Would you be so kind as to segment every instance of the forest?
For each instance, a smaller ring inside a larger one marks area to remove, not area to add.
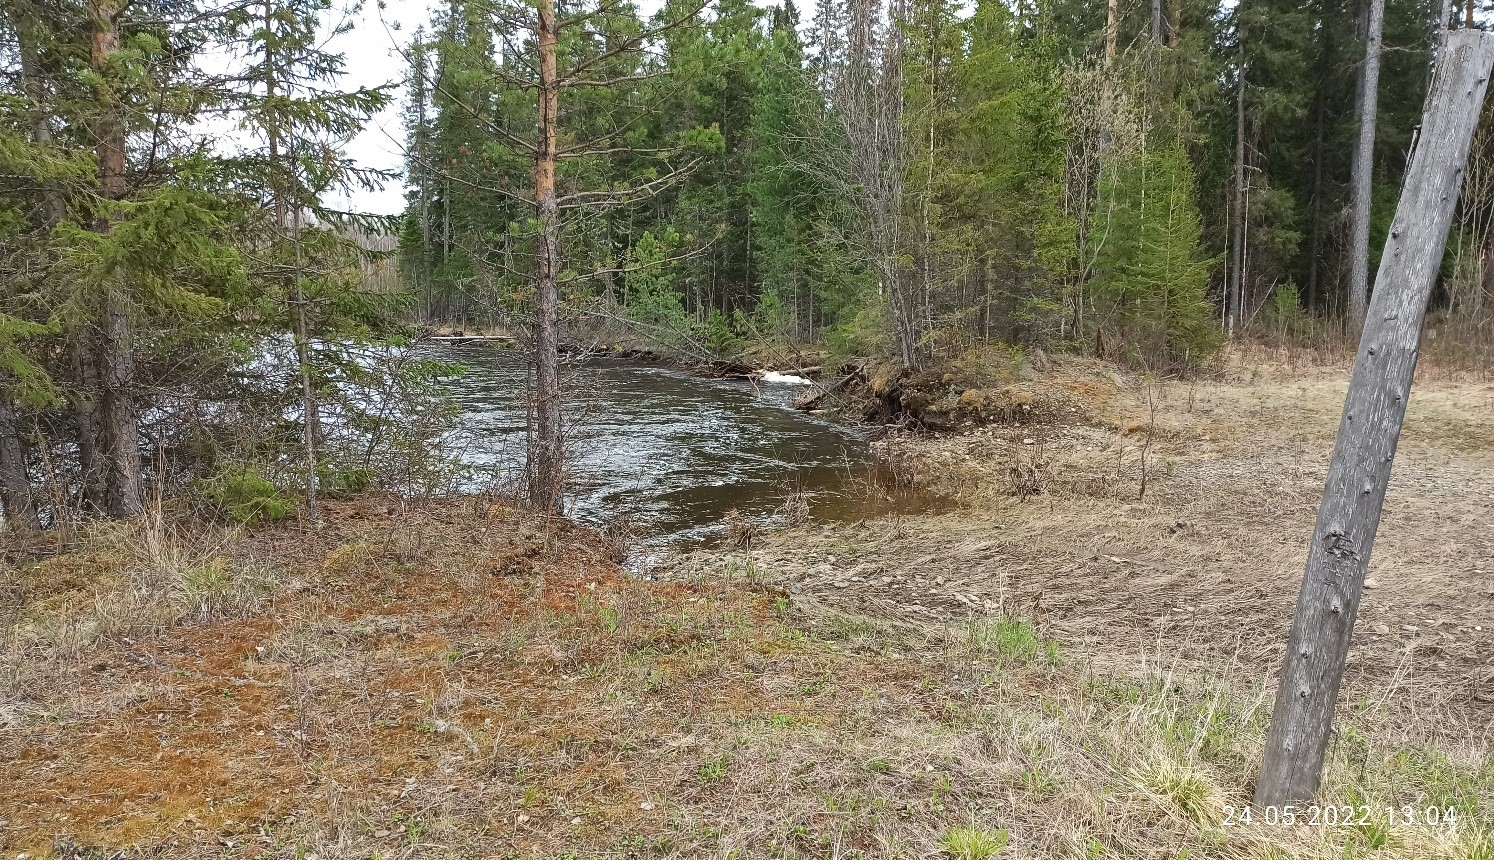
[[[1479,0],[703,0],[379,0],[4,0],[0,34],[0,853],[31,858],[933,858],[1494,858],[1494,539],[1494,126],[1484,96],[1494,65],[1491,7]],[[399,149],[396,170],[359,155],[375,135]],[[401,212],[363,211],[382,192],[400,193]]]
[[[575,16],[558,33],[562,71],[560,135],[563,253],[567,310],[622,319],[706,353],[729,350],[736,338],[825,341],[852,355],[887,351],[908,366],[949,359],[978,344],[1074,350],[1165,369],[1201,364],[1228,334],[1271,331],[1304,338],[1344,328],[1383,241],[1441,36],[1447,27],[1474,26],[1474,11],[1426,3],[1211,4],[1177,0],[1149,4],[858,2],[802,8],[725,1],[705,10],[673,3],[646,20],[625,4]],[[409,205],[401,233],[400,262],[429,317],[498,324],[525,312],[531,274],[534,127],[532,37],[509,13],[482,3],[451,3],[411,43],[407,117]],[[1484,313],[1487,194],[1471,174],[1459,230],[1444,268],[1441,306],[1470,324]],[[633,34],[647,34],[649,44],[618,50]]]
[[[368,357],[433,323],[579,342],[603,332],[696,360],[731,358],[756,346],[781,357],[806,344],[839,356],[887,356],[906,368],[935,367],[984,351],[1081,353],[1165,374],[1203,367],[1227,338],[1264,336],[1304,343],[1343,342],[1362,312],[1442,37],[1451,28],[1476,26],[1476,9],[1424,3],[1091,3],[824,2],[811,9],[740,2],[668,3],[646,17],[631,3],[560,4],[551,23],[552,78],[542,87],[541,35],[527,4],[452,1],[397,43],[404,74],[383,88],[342,88],[343,59],[318,41],[357,20],[314,2],[124,4],[22,1],[5,10],[4,211],[0,481],[11,520],[34,520],[28,484],[43,448],[55,472],[79,475],[67,502],[120,515],[140,509],[146,471],[204,476],[256,463],[284,473],[368,470],[347,452],[413,446],[420,427],[386,435],[319,412],[364,413],[354,389],[420,397],[437,366],[414,361],[377,380]],[[1490,341],[1490,134],[1479,135],[1435,301],[1458,350],[1481,361]],[[341,148],[394,98],[401,83],[408,208],[399,220],[330,209],[336,191],[401,180],[351,161]],[[284,415],[272,433],[245,438],[243,412]],[[555,208],[537,207],[542,152]],[[326,423],[348,438],[321,439]]]

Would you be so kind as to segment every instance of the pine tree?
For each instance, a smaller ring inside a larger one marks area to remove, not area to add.
[[[1218,345],[1219,334],[1206,293],[1210,277],[1219,260],[1205,256],[1201,241],[1201,222],[1195,198],[1193,173],[1186,153],[1178,140],[1145,141],[1140,156],[1117,154],[1106,172],[1096,217],[1105,219],[1106,241],[1089,286],[1098,338],[1121,358],[1157,369],[1182,368],[1206,358]]]
[[[338,150],[339,143],[355,134],[389,99],[381,88],[337,89],[345,58],[319,48],[321,0],[261,0],[243,7],[230,20],[239,32],[237,42],[249,65],[244,75],[251,88],[235,97],[237,110],[263,146],[240,159],[240,169],[262,186],[263,240],[254,249],[254,273],[262,322],[271,336],[289,332],[301,418],[302,482],[308,519],[317,519],[317,492],[323,445],[321,394],[339,374],[355,373],[356,361],[344,348],[351,338],[354,343],[380,315],[377,300],[356,290],[357,245],[334,230],[340,217],[322,203],[325,196],[355,183],[372,184],[382,178],[354,165]]]

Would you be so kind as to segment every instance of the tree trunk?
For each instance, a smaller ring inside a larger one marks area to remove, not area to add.
[[[1236,114],[1236,146],[1234,172],[1233,230],[1231,280],[1227,288],[1226,305],[1226,325],[1227,335],[1232,338],[1241,319],[1244,288],[1245,242],[1245,227],[1247,220],[1245,186],[1245,109],[1246,79],[1244,59],[1243,31],[1237,34],[1239,42],[1239,59]],[[1237,16],[1241,10],[1237,7]]]
[[[5,390],[5,385],[0,385],[0,512],[3,512],[5,528],[16,531],[34,530],[40,526],[32,493],[28,465],[27,447],[21,433],[14,404]]]
[[[1347,300],[1349,330],[1354,333],[1363,327],[1368,297],[1368,264],[1374,147],[1376,130],[1378,85],[1385,0],[1370,0],[1366,32],[1366,53],[1359,84],[1359,132],[1355,148],[1352,175],[1352,211],[1351,266]]]
[[[304,496],[306,501],[308,521],[315,522],[318,518],[317,462],[320,445],[320,412],[314,384],[307,309],[308,303],[303,282],[304,265],[301,242],[301,208],[296,204],[292,216],[292,238],[295,254],[295,280],[292,295],[294,310],[294,345],[297,357],[303,419]]]
[[[1323,158],[1324,116],[1324,100],[1320,94],[1316,101],[1314,113],[1313,173],[1310,215],[1309,273],[1304,307],[1310,310],[1317,307],[1321,267],[1322,239],[1324,232],[1322,198],[1324,193]]]
[[[1474,295],[1469,303],[1472,316],[1476,317],[1485,305],[1494,299],[1494,224],[1486,227],[1483,241],[1481,274],[1479,287],[1473,290]]]
[[[1117,16],[1118,12],[1118,0],[1107,0],[1107,13],[1105,37],[1105,63],[1107,67],[1112,64],[1117,54],[1118,30]]]
[[[554,0],[538,0],[537,31],[539,66],[538,121],[534,175],[539,234],[536,246],[535,397],[535,435],[529,455],[530,501],[541,511],[560,513],[564,480],[558,349],[558,252],[559,214],[555,184],[556,162],[556,126],[558,117],[557,28]]]
[[[318,520],[316,465],[320,438],[319,411],[313,380],[307,313],[307,300],[303,283],[304,269],[301,240],[302,216],[299,194],[293,199],[292,190],[299,188],[298,171],[292,138],[292,147],[282,160],[281,146],[283,130],[275,102],[279,80],[276,64],[274,32],[274,2],[267,0],[264,5],[266,114],[264,119],[269,159],[268,169],[277,231],[289,229],[294,252],[294,267],[291,274],[290,311],[293,345],[296,356],[303,417],[303,489],[309,523]],[[286,160],[290,166],[289,176],[284,168]]]
[[[21,434],[16,407],[9,394],[13,380],[8,372],[0,370],[0,507],[7,527],[18,531],[39,528],[36,506],[32,495],[29,468],[30,445]],[[33,38],[37,28],[18,25],[15,32],[21,77],[20,88],[25,98],[31,141],[43,149],[51,143],[50,112],[44,103],[45,93],[40,65],[41,48]],[[66,204],[56,188],[48,186],[41,189],[41,218],[43,227],[49,230],[66,218]]]
[[[1466,29],[1450,34],[1447,54],[1436,73],[1425,108],[1417,150],[1413,154],[1380,267],[1354,367],[1286,651],[1261,772],[1255,788],[1255,803],[1262,807],[1310,801],[1318,790],[1334,710],[1366,573],[1417,362],[1420,330],[1441,259],[1494,58],[1494,34]]]
[[[120,518],[140,512],[143,504],[143,483],[138,421],[132,390],[134,381],[133,333],[125,287],[108,276],[100,286],[97,347],[98,419],[98,446],[106,458],[106,513]],[[93,26],[90,55],[92,70],[100,77],[99,94],[102,108],[95,124],[98,186],[104,201],[122,200],[126,193],[125,160],[125,126],[118,95],[114,91],[108,66],[120,44],[115,21],[122,8],[118,0],[90,0],[89,11]],[[112,231],[112,213],[105,213],[96,220],[94,229],[104,235]]]
[[[1162,17],[1163,13],[1162,0],[1152,0],[1151,4],[1150,41],[1155,46],[1161,46],[1163,42],[1162,27]]]
[[[97,346],[93,323],[85,322],[70,335],[68,347],[76,389],[71,403],[76,426],[81,508],[89,512],[104,511],[107,505],[108,489],[105,442],[100,427],[99,407],[97,396],[100,388],[95,358]]]

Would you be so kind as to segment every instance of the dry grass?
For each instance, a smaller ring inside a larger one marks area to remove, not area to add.
[[[957,437],[899,436],[879,443],[920,482],[961,501],[963,509],[943,514],[762,535],[753,545],[752,563],[809,600],[900,623],[944,624],[973,612],[1009,611],[1034,619],[1050,634],[1100,659],[1119,653],[1118,664],[1158,645],[1203,667],[1235,659],[1263,675],[1277,669],[1347,383],[1342,369],[1262,364],[1247,373],[1232,371],[1218,379],[1149,384],[1111,372],[1055,371],[1055,386],[1090,397],[1087,423],[1039,423],[986,427]],[[1494,698],[1494,589],[1494,540],[1486,528],[1494,509],[1494,384],[1432,378],[1417,385],[1386,502],[1350,668],[1351,687],[1384,701],[1460,715],[1454,729],[1488,726]],[[714,553],[674,561],[684,575],[721,564]]]
[[[208,535],[157,556],[186,574],[219,557],[227,577],[273,553],[281,586],[252,604],[202,604],[171,583],[155,622],[75,647],[12,638],[36,667],[5,689],[0,758],[0,849],[37,856],[81,847],[151,857],[658,857],[1339,857],[1364,855],[1380,839],[1382,856],[1475,858],[1489,828],[1475,822],[1494,808],[1494,766],[1485,743],[1431,748],[1347,723],[1332,754],[1325,798],[1458,807],[1462,828],[1226,828],[1223,807],[1246,802],[1268,708],[1260,683],[1236,669],[1203,675],[1151,657],[1119,673],[1073,655],[1016,615],[990,614],[942,627],[880,623],[855,612],[817,612],[814,604],[758,585],[771,571],[735,568],[729,578],[653,584],[619,575],[604,546],[585,533],[509,511],[444,506],[401,512],[375,500],[332,506],[323,530]],[[114,531],[79,552],[129,557],[156,538]],[[101,587],[136,581],[129,561]]]
[[[1248,802],[1270,708],[1269,694],[1341,394],[1341,372],[1270,365],[1258,373],[1224,368],[1216,381],[1162,386],[1154,427],[1138,379],[1083,372],[1059,379],[1065,395],[1085,402],[1083,423],[1040,422],[897,447],[907,475],[957,488],[969,507],[955,513],[753,534],[740,551],[685,555],[648,582],[621,574],[617,562],[636,536],[621,525],[600,536],[473,499],[413,507],[376,497],[329,504],[322,528],[276,527],[246,534],[160,516],[91,532],[61,556],[10,548],[0,578],[0,849],[7,857],[520,858],[1413,858],[1490,859],[1494,846],[1494,775],[1489,708],[1488,516],[1494,493],[1494,389],[1450,378],[1417,390],[1364,609],[1322,798],[1373,810],[1366,826],[1227,826],[1227,808]],[[1384,807],[1457,808],[1458,827],[1390,824]],[[1144,503],[1136,501],[1143,436],[1152,468]]]

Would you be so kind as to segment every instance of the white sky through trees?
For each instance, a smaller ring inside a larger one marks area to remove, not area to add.
[[[371,2],[349,13],[355,22],[353,30],[329,41],[324,48],[345,54],[347,72],[340,85],[348,89],[401,81],[406,73],[406,63],[402,53],[418,27],[425,25],[429,31],[433,12],[431,0],[385,0],[376,4]],[[388,107],[370,120],[366,130],[347,144],[346,151],[360,166],[400,171],[405,167],[403,149],[406,133],[401,118],[405,96],[402,86]],[[379,191],[358,190],[326,201],[335,206],[342,206],[361,213],[391,215],[401,213],[405,208],[404,184],[396,178]],[[663,4],[663,0],[636,0],[641,16],[652,16]],[[327,16],[326,24],[330,27],[342,19],[334,13]]]

